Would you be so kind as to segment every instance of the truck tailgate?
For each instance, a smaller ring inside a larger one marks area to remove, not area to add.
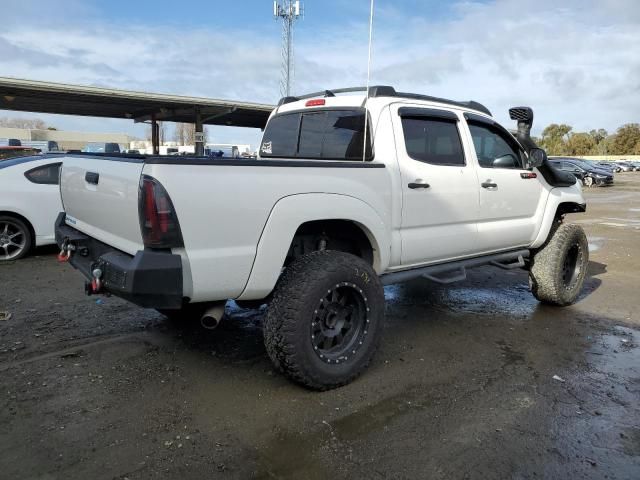
[[[139,222],[138,205],[139,182],[144,164],[142,159],[111,159],[107,157],[75,156],[66,156],[63,161],[60,182],[61,197],[66,214],[66,223],[82,232],[126,253],[133,255],[144,248]]]

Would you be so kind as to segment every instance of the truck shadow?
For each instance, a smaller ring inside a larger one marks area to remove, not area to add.
[[[264,307],[259,309],[243,309],[237,306],[234,301],[228,301],[225,310],[225,315],[217,328],[213,330],[203,328],[197,319],[184,319],[173,321],[166,320],[165,325],[191,350],[204,352],[215,357],[235,363],[253,362],[263,360],[268,361],[263,342],[262,324],[265,311]]]
[[[501,271],[489,266],[470,271],[468,281],[449,285],[441,285],[422,279],[385,287],[387,322],[396,323],[398,319],[413,317],[416,311],[425,319],[437,318],[443,313],[452,314],[462,320],[468,315],[484,315],[491,313],[508,319],[521,318],[533,318],[542,306],[529,291],[527,273],[523,271]],[[255,309],[243,309],[232,300],[226,305],[224,318],[215,330],[204,329],[197,319],[185,320],[164,323],[189,349],[202,352],[233,363],[253,363],[268,360],[264,346],[262,329],[266,306]],[[601,286],[602,280],[596,277],[606,273],[606,265],[598,262],[590,262],[587,277],[578,302],[584,300]]]

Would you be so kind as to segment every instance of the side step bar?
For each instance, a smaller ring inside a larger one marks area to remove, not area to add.
[[[530,254],[529,250],[524,249],[520,250],[483,256],[441,264],[433,265],[402,271],[385,274],[380,277],[383,285],[387,285],[399,283],[421,277],[423,277],[438,283],[447,284],[466,279],[466,269],[480,266],[489,265],[495,266],[507,270],[525,267],[525,258],[528,258]]]

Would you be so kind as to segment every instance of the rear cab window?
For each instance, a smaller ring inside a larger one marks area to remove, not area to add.
[[[266,127],[260,149],[260,157],[265,158],[293,158],[317,160],[363,160],[365,110],[358,108],[337,108],[335,109],[317,109],[312,111],[283,113],[272,117]],[[371,144],[371,122],[368,122],[367,146],[365,159],[369,161],[373,159]]]

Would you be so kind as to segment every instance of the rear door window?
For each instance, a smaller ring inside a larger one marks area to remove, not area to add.
[[[402,117],[402,127],[407,153],[412,159],[436,165],[460,166],[465,164],[465,159],[456,121],[423,117]]]
[[[317,110],[310,112],[299,112],[278,115],[272,118],[266,128],[260,150],[261,157],[283,157],[325,160],[362,160],[362,154],[364,143],[364,133],[365,115],[364,110]],[[366,160],[372,159],[370,134],[368,134]]]

